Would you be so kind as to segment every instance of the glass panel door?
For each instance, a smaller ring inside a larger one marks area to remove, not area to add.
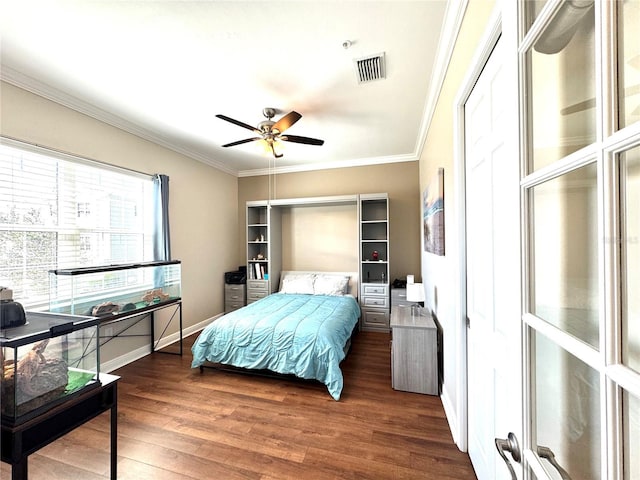
[[[629,369],[635,373],[631,378],[640,377],[640,294],[640,271],[638,267],[640,263],[640,146],[619,153],[617,157],[621,188],[620,197],[622,220],[620,227],[619,243],[621,252],[622,284],[623,296],[621,314],[622,332],[621,361],[625,372]],[[636,452],[640,451],[640,395],[634,395],[622,389],[622,408],[623,468],[624,480],[640,479],[640,455]]]
[[[640,478],[640,455],[637,454],[640,452],[640,398],[636,397],[624,391],[623,398],[623,422],[624,464],[623,468],[624,476],[624,480],[631,480]]]
[[[593,2],[563,2],[526,54],[529,66],[528,123],[531,146],[529,154],[529,172],[536,171],[596,141],[596,120],[595,97],[596,86],[595,63],[595,20]]]
[[[544,457],[545,453],[544,449],[548,449],[554,454],[555,460],[573,479],[600,480],[601,465],[600,444],[601,438],[599,373],[542,335],[537,333],[534,338],[532,351],[535,371],[536,450],[543,459],[542,464],[553,479],[555,474],[553,465]]]
[[[638,41],[638,30],[640,23],[640,0],[618,2],[619,13],[618,18],[618,77],[618,107],[619,111],[618,120],[620,129],[640,121],[640,41]]]
[[[530,440],[530,449],[537,456],[538,466],[551,479],[559,478],[554,462],[573,479],[598,480],[602,477],[602,436],[600,371],[589,364],[601,357],[601,314],[600,302],[602,291],[599,268],[598,174],[597,163],[585,158],[582,163],[567,171],[566,167],[544,180],[533,181],[526,189],[529,241],[529,273],[525,282],[528,292],[525,320],[529,329],[531,386],[529,420],[534,427]]]
[[[599,293],[598,284],[597,172],[595,162],[554,178],[532,188],[531,212],[533,223],[533,238],[532,247],[533,261],[532,282],[533,292],[532,313],[597,349],[599,348],[599,331],[598,308]]]
[[[522,162],[524,309],[526,395],[523,404],[524,423],[531,429],[523,440],[528,478],[551,480],[562,478],[630,480],[640,478],[640,292],[640,69],[640,0],[607,1],[603,0],[548,0],[542,8],[532,9],[526,0],[521,2],[523,36],[519,50],[522,72],[524,158]]]
[[[623,220],[621,231],[622,266],[624,267],[623,290],[624,297],[622,315],[622,363],[640,374],[640,212],[640,146],[619,154],[619,164],[622,187],[621,200],[622,204]]]

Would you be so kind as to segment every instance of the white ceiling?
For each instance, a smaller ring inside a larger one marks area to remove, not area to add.
[[[263,120],[263,107],[277,108],[276,120],[293,109],[303,116],[287,133],[325,140],[324,146],[283,143],[282,156],[275,165],[280,172],[418,159],[444,67],[441,58],[454,33],[445,26],[456,13],[446,0],[378,1],[254,1],[0,0],[1,64],[2,79],[239,176],[265,173],[271,156],[258,141],[223,149],[220,145],[255,136],[252,132],[214,117],[220,113],[254,126]],[[386,57],[386,78],[359,85],[353,60],[384,52]],[[345,50],[343,43],[349,39],[351,46]]]

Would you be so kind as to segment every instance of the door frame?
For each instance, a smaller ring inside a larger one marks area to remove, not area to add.
[[[454,101],[454,139],[453,152],[454,214],[457,226],[454,257],[457,262],[454,275],[455,339],[458,372],[456,372],[457,383],[456,387],[457,395],[455,408],[457,415],[448,418],[457,418],[457,425],[451,425],[454,441],[460,450],[466,452],[468,448],[468,424],[467,319],[466,298],[467,294],[466,281],[467,271],[466,246],[466,183],[465,166],[466,162],[465,151],[465,105],[471,92],[491,54],[500,36],[502,29],[501,10],[497,5],[492,13],[489,22]]]
[[[455,376],[457,380],[455,406],[442,401],[446,410],[455,409],[454,415],[447,414],[455,443],[461,451],[468,451],[468,394],[466,282],[466,205],[465,184],[465,105],[497,42],[501,37],[503,44],[503,62],[509,90],[505,93],[512,97],[512,109],[507,115],[515,120],[510,125],[511,131],[504,134],[514,140],[508,142],[508,147],[515,159],[519,159],[519,107],[518,92],[519,86],[517,44],[517,22],[513,21],[517,16],[517,2],[505,2],[497,1],[454,100],[453,109],[453,166],[455,235],[454,236],[454,279],[455,336],[457,372]],[[524,433],[523,425],[517,425],[518,430]]]

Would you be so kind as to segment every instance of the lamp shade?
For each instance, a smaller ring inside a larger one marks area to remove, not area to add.
[[[425,299],[423,284],[421,283],[413,283],[406,286],[407,290],[406,295],[407,301],[414,302],[423,302]]]

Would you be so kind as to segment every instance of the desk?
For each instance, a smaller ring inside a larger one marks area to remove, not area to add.
[[[120,377],[100,373],[101,385],[78,395],[42,414],[19,425],[13,426],[1,426],[1,460],[12,465],[12,480],[28,480],[28,456],[74,429],[104,412],[110,409],[110,479],[117,479],[117,383]]]
[[[392,331],[392,349],[391,354],[392,388],[399,390],[425,394],[438,395],[438,351],[437,346],[438,336],[437,327],[431,315],[423,308],[417,308],[414,316],[411,306],[393,306],[391,310],[390,326]]]

